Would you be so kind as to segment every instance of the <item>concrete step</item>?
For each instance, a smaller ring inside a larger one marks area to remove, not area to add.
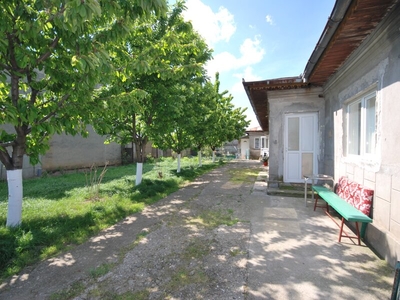
[[[293,197],[304,198],[304,190],[292,190],[277,188],[268,187],[267,189],[267,193],[268,195],[272,195],[286,197]],[[308,197],[311,197],[312,196],[311,191],[308,191],[307,193]]]
[[[270,195],[274,195],[291,197],[295,197],[304,198],[304,184],[300,183],[285,183],[281,181],[269,181],[268,183],[269,185],[267,190],[267,194]],[[312,196],[311,191],[309,187],[307,193],[308,197]]]

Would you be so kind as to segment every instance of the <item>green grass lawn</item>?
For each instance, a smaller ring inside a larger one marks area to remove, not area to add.
[[[175,191],[188,182],[218,166],[219,162],[212,164],[211,160],[203,159],[203,167],[198,167],[196,158],[182,158],[181,163],[181,173],[176,173],[177,162],[171,158],[165,158],[157,162],[143,164],[143,183],[135,187],[136,173],[136,165],[131,165],[115,167],[107,167],[101,178],[102,168],[95,170],[83,172],[61,172],[57,175],[48,175],[38,178],[24,180],[23,187],[24,195],[23,200],[22,225],[16,228],[9,228],[5,226],[6,222],[8,195],[7,184],[4,180],[0,182],[0,277],[5,278],[17,273],[24,267],[54,255],[83,242],[100,231],[118,222],[127,216],[140,211],[147,205],[155,202]]]

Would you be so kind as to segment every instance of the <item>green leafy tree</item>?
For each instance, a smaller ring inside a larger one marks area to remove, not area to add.
[[[167,110],[162,109],[158,109],[154,117],[154,121],[149,127],[149,132],[151,139],[158,148],[165,149],[171,149],[178,155],[177,166],[177,172],[180,173],[180,160],[182,152],[193,145],[193,137],[190,133],[192,127],[196,125],[196,121],[194,107],[195,99],[194,95],[195,91],[194,87],[198,84],[197,81],[203,81],[202,77],[197,78],[190,78],[185,81],[183,80],[170,87],[168,96],[169,102],[173,101],[174,105],[167,107]]]
[[[199,113],[197,115],[196,125],[192,129],[191,133],[194,137],[194,144],[200,153],[199,162],[201,165],[201,149],[205,147],[210,147],[213,151],[213,160],[215,160],[215,150],[226,142],[232,141],[239,138],[244,135],[246,128],[250,122],[246,120],[245,109],[241,108],[235,108],[232,103],[233,97],[226,91],[219,93],[220,84],[219,73],[216,73],[214,83],[208,81],[202,87],[201,91],[198,92],[199,98],[197,101],[198,108],[196,109]]]
[[[202,166],[202,149],[208,146],[211,139],[209,132],[213,128],[217,111],[217,94],[211,81],[207,80],[206,82],[197,84],[194,88],[191,110],[193,115],[193,125],[188,129],[188,133],[192,138],[193,142],[192,147],[195,147],[198,153],[198,158],[199,166]]]
[[[93,89],[111,69],[109,50],[131,31],[136,19],[148,16],[152,13],[163,14],[166,10],[166,3],[162,0],[87,0],[83,1],[61,0],[25,0],[15,1],[5,0],[0,3],[0,30],[1,36],[0,45],[0,125],[9,124],[13,130],[7,130],[3,125],[0,130],[0,161],[6,166],[8,178],[15,178],[9,182],[9,204],[7,225],[13,226],[20,224],[22,205],[22,178],[23,156],[28,155],[32,164],[38,163],[39,155],[47,150],[49,137],[54,133],[81,134],[86,135],[86,126],[92,114],[98,106],[91,96]]]
[[[191,84],[191,78],[202,78],[204,71],[203,64],[211,58],[211,53],[204,41],[193,29],[192,25],[184,20],[182,14],[184,7],[183,2],[178,1],[170,10],[165,17],[151,19],[146,22],[138,22],[134,30],[122,46],[114,51],[122,54],[115,57],[116,72],[112,74],[109,84],[105,86],[102,96],[107,108],[101,118],[104,122],[95,122],[98,131],[104,134],[108,134],[111,140],[122,143],[135,145],[136,161],[141,163],[145,156],[144,150],[150,135],[157,140],[159,134],[163,135],[170,124],[163,115],[170,116],[178,114],[183,107],[177,99],[177,86],[184,84]],[[162,124],[153,126],[154,121]],[[132,61],[132,56],[138,59]]]

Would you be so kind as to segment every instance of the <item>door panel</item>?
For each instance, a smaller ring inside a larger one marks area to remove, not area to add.
[[[291,117],[293,118],[288,118],[288,123],[287,121],[288,127],[288,150],[291,151],[298,151],[300,147],[298,146],[300,145],[299,140],[299,118],[297,118]]]
[[[313,152],[314,146],[314,120],[313,116],[303,116],[305,117],[301,117],[301,139],[300,137],[301,143],[301,147],[302,151],[306,151]]]
[[[302,166],[301,171],[302,169],[302,175],[306,175],[313,174],[316,172],[313,172],[313,154],[311,153],[302,153]]]
[[[288,175],[287,173],[288,178],[295,178],[297,177],[299,172],[300,172],[299,163],[300,159],[299,157],[299,153],[297,153],[289,152],[287,156],[288,164],[293,167],[288,168]]]
[[[284,182],[303,182],[303,175],[317,174],[317,158],[318,140],[317,136],[318,130],[318,126],[317,113],[311,113],[307,114],[289,114],[285,116],[284,151]]]

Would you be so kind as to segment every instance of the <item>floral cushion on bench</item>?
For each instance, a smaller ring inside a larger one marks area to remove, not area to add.
[[[373,190],[365,188],[365,187],[351,180],[344,176],[340,178],[338,183],[336,187],[336,194],[369,217],[372,204],[372,200],[374,192]]]

